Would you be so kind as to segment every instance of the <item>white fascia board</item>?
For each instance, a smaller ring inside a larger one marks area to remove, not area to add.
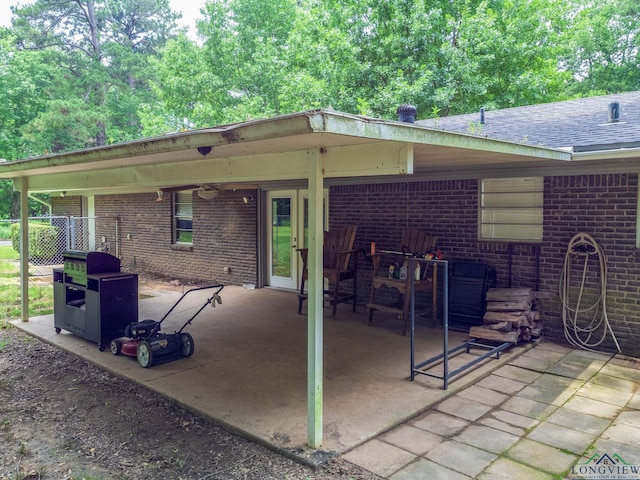
[[[183,162],[176,164],[167,163],[150,165],[135,165],[89,172],[83,171],[29,176],[29,187],[31,192],[52,192],[64,190],[68,192],[93,191],[99,194],[150,191],[169,185],[187,185],[209,183],[255,183],[273,181],[304,179],[308,178],[308,151],[292,152],[217,159],[206,159]],[[393,142],[329,148],[325,153],[325,178],[360,176],[394,175],[412,173],[412,146]]]
[[[541,159],[567,161],[571,161],[571,155],[565,151],[531,145],[510,142],[454,132],[448,132],[418,125],[405,123],[362,119],[358,122],[353,122],[350,117],[342,115],[326,116],[325,123],[326,132],[344,135],[348,135],[379,140],[389,140],[398,142],[449,147],[453,149],[461,149],[510,154]]]
[[[168,159],[172,157],[163,154],[196,149],[200,147],[215,147],[223,145],[245,144],[255,141],[292,137],[309,133],[322,132],[324,127],[323,113],[320,111],[295,114],[213,128],[170,134],[112,145],[91,148],[77,151],[0,163],[0,178],[13,178],[21,176],[30,176],[38,172],[55,173],[59,171],[71,172],[82,170],[96,170],[108,168],[125,167],[132,164],[140,165],[156,163],[153,159],[163,156]]]
[[[327,149],[324,164],[324,178],[349,177],[364,177],[384,175],[404,175],[413,173],[413,145],[399,142],[386,142],[371,143],[360,145]]]
[[[640,148],[619,148],[621,149],[602,150],[586,152],[576,152],[572,153],[572,160],[577,161],[590,161],[605,160],[628,159],[640,159]]]

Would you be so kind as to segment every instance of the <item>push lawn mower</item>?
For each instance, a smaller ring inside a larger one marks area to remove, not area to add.
[[[138,363],[144,368],[150,367],[159,356],[168,361],[173,358],[163,358],[171,355],[177,358],[179,353],[182,357],[190,357],[194,351],[194,344],[193,337],[188,333],[183,331],[202,310],[209,304],[214,308],[216,303],[222,304],[220,293],[224,287],[223,285],[212,285],[190,289],[185,292],[163,317],[158,321],[148,319],[127,325],[124,330],[124,336],[129,338],[124,340],[119,338],[113,339],[110,343],[110,349],[113,355],[123,354],[129,356],[137,357]],[[179,330],[172,334],[160,333],[162,323],[173,311],[182,300],[190,293],[208,289],[217,289],[197,311]]]

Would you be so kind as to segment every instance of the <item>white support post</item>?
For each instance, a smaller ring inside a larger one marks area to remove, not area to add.
[[[321,152],[315,151],[309,151],[309,230],[308,277],[309,281],[308,290],[308,443],[311,448],[319,448],[322,442],[323,432],[323,293],[322,256],[324,236],[323,225],[323,156]]]
[[[21,320],[26,323],[29,318],[29,240],[28,209],[28,181],[27,177],[21,177],[14,180],[14,188],[20,190],[20,279],[21,301]]]

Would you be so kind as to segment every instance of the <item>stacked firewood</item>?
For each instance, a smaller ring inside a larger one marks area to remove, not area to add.
[[[486,295],[487,305],[486,312],[483,318],[483,326],[472,326],[469,333],[471,337],[493,341],[516,343],[521,340],[528,341],[535,337],[541,336],[543,327],[537,301],[530,288],[493,288],[488,290]]]

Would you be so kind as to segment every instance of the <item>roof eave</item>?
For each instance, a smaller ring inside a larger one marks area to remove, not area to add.
[[[238,155],[247,155],[247,146],[254,145],[248,154],[257,154],[259,149],[266,145],[275,152],[283,153],[321,147],[324,142],[332,142],[330,146],[387,141],[418,145],[450,147],[452,156],[455,152],[472,151],[481,157],[483,152],[510,155],[535,159],[567,161],[572,158],[569,153],[558,150],[485,138],[477,136],[442,131],[419,125],[371,118],[324,110],[315,110],[211,128],[176,133],[119,144],[92,148],[79,151],[37,157],[0,164],[0,178],[16,178],[38,174],[61,173],[108,169],[154,164],[159,161],[175,163],[201,158],[196,149],[210,146],[214,151],[210,158],[220,151],[221,158],[229,158]],[[302,139],[295,143],[287,140],[296,137]],[[318,137],[314,134],[325,134]],[[236,149],[235,145],[243,146]]]

